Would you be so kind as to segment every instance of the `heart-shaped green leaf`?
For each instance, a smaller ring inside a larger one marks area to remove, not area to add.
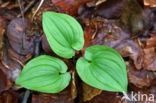
[[[78,74],[83,81],[88,84],[96,88],[97,88],[108,91],[121,92],[127,92],[127,87],[128,83],[127,78],[126,66],[124,61],[117,51],[116,53],[114,49],[100,45],[95,45],[97,46],[92,46],[86,49],[84,58],[79,58],[77,62],[76,67]]]
[[[24,87],[29,89],[43,92],[48,93],[57,93],[61,91],[68,86],[69,83],[71,78],[70,74],[67,71],[67,67],[65,63],[61,60],[57,58],[56,58],[49,56],[43,55],[38,57],[37,57],[28,62],[22,71],[18,78],[16,82],[16,84],[18,84]]]
[[[75,54],[75,50],[79,50],[83,48],[84,42],[84,38],[83,31],[79,23],[72,17],[68,15],[60,13],[52,12],[44,12],[43,15],[43,29],[52,50],[58,55],[65,58],[72,58]]]

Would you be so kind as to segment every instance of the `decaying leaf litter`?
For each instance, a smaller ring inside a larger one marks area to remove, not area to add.
[[[129,82],[128,89],[128,94],[132,91],[156,95],[155,79],[156,79],[155,71],[156,71],[156,53],[155,49],[156,45],[156,16],[155,1],[153,0],[94,0],[85,0],[81,1],[73,0],[45,0],[37,12],[36,12],[42,0],[41,1],[21,0],[10,0],[6,1],[4,0],[0,0],[0,69],[0,103],[20,103],[25,100],[24,97],[26,90],[21,87],[14,84],[14,83],[23,67],[27,62],[38,55],[45,54],[51,55],[57,57],[50,48],[43,32],[42,25],[42,13],[45,11],[52,11],[69,14],[77,19],[83,28],[84,32],[85,40],[85,46],[81,52],[77,53],[76,58],[77,58],[84,54],[84,50],[88,47],[92,45],[103,45],[111,47],[118,51],[122,56],[127,64],[128,82]],[[74,75],[70,84],[65,90],[57,94],[48,94],[32,91],[31,91],[28,99],[26,100],[31,103],[58,103],[56,102],[63,103],[84,103],[82,102],[91,103],[116,103],[120,102],[125,103],[126,101],[121,101],[122,94],[118,93],[108,92],[97,89],[89,86],[81,81],[76,74],[73,60],[62,59],[68,66]]]

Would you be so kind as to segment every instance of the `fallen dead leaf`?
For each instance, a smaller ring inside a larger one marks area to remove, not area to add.
[[[95,97],[96,96],[101,94],[102,92],[102,90],[92,87],[84,83],[82,83],[83,93],[83,100],[84,102],[89,101]]]
[[[73,103],[70,93],[70,90],[65,90],[60,93],[52,94],[46,94],[42,93],[34,94],[32,96],[32,103]]]
[[[15,51],[20,54],[25,55],[30,54],[28,53],[33,53],[34,49],[34,44],[33,42],[34,38],[35,37],[31,36],[30,32],[31,30],[31,25],[29,20],[28,19],[24,19],[24,22],[22,18],[15,18],[17,19],[13,19],[8,26],[7,31],[7,36],[9,40],[9,42],[11,46],[14,50]]]
[[[17,95],[19,94],[14,91],[8,91],[10,92],[5,92],[1,94],[0,95],[0,103],[18,103],[18,98],[21,96]]]
[[[76,79],[76,71],[73,70],[71,76],[72,74],[71,87],[71,92],[72,100],[74,100],[77,96],[77,92]]]
[[[85,103],[125,103],[127,102],[121,101],[121,99],[122,95],[114,92],[110,92],[104,91],[99,95],[98,95],[91,100]]]
[[[98,6],[96,11],[97,15],[104,17],[108,19],[119,18],[121,16],[122,12],[126,5],[127,1],[121,0],[107,0],[107,1]]]
[[[0,59],[2,56],[2,54],[3,50],[2,52],[3,45],[4,40],[3,42],[4,39],[4,34],[5,32],[9,21],[5,18],[4,17],[0,17]]]
[[[51,0],[53,3],[54,4],[59,7],[66,13],[70,15],[74,15],[72,16],[77,15],[78,11],[78,8],[82,5],[86,4],[86,3],[94,1],[99,1],[97,0]]]
[[[155,50],[156,42],[156,36],[153,36],[151,37],[146,41],[144,51],[144,67],[146,70],[155,71],[156,71],[156,54]]]
[[[142,71],[137,71],[136,68],[132,65],[134,64],[127,63],[127,69],[128,79],[129,85],[130,83],[134,85],[138,88],[143,88],[151,86],[151,84],[153,80],[154,77],[153,76],[150,72],[144,70]]]
[[[144,4],[145,6],[156,7],[156,0],[144,0]]]

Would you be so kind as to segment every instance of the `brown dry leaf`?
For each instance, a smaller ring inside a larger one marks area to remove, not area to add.
[[[86,25],[86,29],[84,30],[85,38],[85,43],[84,48],[86,48],[91,45],[105,45],[113,48],[114,47],[115,47],[122,41],[127,38],[129,38],[129,34],[126,33],[122,31],[120,27],[116,24],[118,24],[118,22],[109,20],[108,19],[98,18],[94,18],[89,21],[89,24]]]
[[[131,64],[127,62],[127,68],[128,78],[129,84],[133,84],[134,85],[138,88],[142,88],[151,86],[151,84],[153,80],[154,77],[151,72],[145,71],[146,70],[138,71],[137,71],[133,64]]]
[[[22,56],[18,54],[10,48],[6,48],[9,46],[5,45],[5,47],[3,51],[4,52],[0,62],[0,71],[1,71],[0,75],[1,73],[0,78],[0,85],[1,83],[0,89],[0,91],[8,90],[10,87],[14,85],[14,83],[19,75],[21,71],[22,67],[24,64],[25,63],[29,60],[31,56]],[[20,88],[16,88],[12,87],[15,89],[19,89]],[[3,87],[1,87],[1,86],[5,86]]]
[[[144,68],[147,69],[145,70],[156,71],[156,54],[155,50],[156,42],[156,36],[153,36],[147,40],[144,50]]]
[[[95,97],[96,96],[101,94],[102,92],[102,90],[92,87],[84,83],[82,83],[83,93],[83,100],[84,102],[89,101]]]
[[[3,91],[8,90],[12,85],[13,84],[11,79],[10,78],[10,74],[11,76],[10,72],[4,70],[6,70],[5,66],[4,68],[3,66],[0,62],[0,75],[1,73],[0,78],[0,93]]]
[[[156,66],[155,61],[156,57],[155,48],[154,47],[152,48],[145,48],[144,51],[144,64],[143,64],[145,69],[149,70],[156,71]],[[153,65],[153,66],[152,67],[152,65]]]
[[[73,71],[72,74],[71,87],[71,95],[73,100],[77,97],[77,93],[76,80],[76,71]]]
[[[60,93],[52,94],[43,94],[45,93],[33,94],[32,97],[32,103],[73,103],[73,101],[70,94],[70,90],[69,89],[71,88],[69,88],[65,90]]]
[[[2,0],[0,0],[0,7],[2,4]]]
[[[152,63],[147,66],[147,68],[144,68],[151,71],[154,71],[155,73],[156,69],[156,55],[154,58],[151,59],[153,59]]]
[[[54,4],[60,8],[66,13],[70,15],[77,15],[78,11],[78,9],[80,6],[85,4],[89,2],[96,1],[98,0],[51,0],[53,3]]]
[[[16,11],[10,10],[6,8],[0,8],[0,17],[2,17],[6,20],[5,21],[7,20],[8,22],[6,26],[8,25],[9,21],[15,18],[16,18],[18,12]],[[1,25],[1,24],[0,23],[0,25]]]
[[[7,80],[6,76],[2,70],[1,69],[2,69],[2,65],[0,64],[0,93],[5,90],[9,89],[11,85],[9,85],[10,83],[11,82]]]
[[[99,15],[108,19],[117,18],[119,18],[121,16],[122,12],[126,5],[127,1],[125,0],[126,1],[122,0],[107,0],[106,2],[98,6],[96,11],[97,15]]]
[[[7,92],[5,92],[1,94],[0,95],[0,103],[18,103],[18,98],[19,94],[18,96],[17,92],[11,91]]]
[[[156,46],[156,36],[152,36],[147,42],[146,44],[146,48],[148,48]]]
[[[148,87],[150,86],[151,82],[149,79],[145,79],[139,78],[133,75],[128,72],[128,78],[129,82],[133,84],[139,88]]]
[[[120,19],[120,22],[121,20],[123,30],[129,33],[131,33],[132,36],[136,36],[137,37],[136,33],[137,34],[140,35],[137,33],[143,32],[143,31],[148,29],[149,24],[151,16],[150,14],[152,13],[148,14],[147,18],[146,15],[148,13],[144,13],[144,11],[142,7],[138,1],[136,0],[132,0],[130,1],[129,1],[122,12]]]
[[[2,56],[2,51],[3,45],[4,33],[5,33],[8,22],[9,22],[6,18],[0,17],[0,59]]]
[[[8,47],[8,55],[10,58],[11,59],[15,61],[21,65],[22,66],[24,66],[31,58],[32,60],[32,54],[27,54],[26,56],[20,55],[16,52],[10,47],[9,49]]]
[[[4,33],[5,29],[0,27],[0,58],[2,58],[3,53],[2,49],[3,45],[3,41]]]
[[[156,0],[144,0],[144,4],[145,6],[156,7]]]
[[[22,55],[26,55],[30,53],[33,53],[34,49],[34,41],[33,43],[34,37],[31,36],[31,27],[32,27],[29,20],[28,19],[24,19],[24,22],[22,18],[15,18],[17,19],[13,19],[8,26],[7,32],[7,36],[9,40],[9,42],[11,46],[14,50],[15,51],[20,54]]]
[[[19,75],[21,71],[22,67],[21,64],[16,61],[10,59],[9,60],[7,56],[3,56],[3,59],[5,60],[0,60],[4,62],[2,63],[1,61],[2,65],[1,71],[2,70],[4,72],[8,79],[9,79],[13,81],[15,81]]]
[[[124,42],[120,42],[123,44],[118,45],[115,49],[124,57],[130,57],[131,61],[132,59],[134,63],[137,70],[138,70],[142,69],[143,65],[144,57],[144,53],[142,49],[138,43],[137,40],[128,40]]]
[[[43,50],[44,50],[46,54],[53,54],[53,52],[49,44],[45,35],[44,33],[42,36],[42,37],[41,41]]]
[[[121,101],[122,95],[120,95],[114,92],[110,92],[104,91],[99,95],[98,95],[91,100],[85,103],[126,103],[128,102]]]
[[[108,46],[113,48],[119,45],[121,41],[123,41],[125,39],[129,38],[130,35],[126,33],[123,31],[122,30],[118,25],[118,22],[117,21],[113,21],[106,19],[101,18],[98,18],[94,19],[90,22],[96,26],[97,25],[97,26],[96,28],[95,26],[95,30],[97,28],[97,30],[98,30],[92,41],[94,45],[96,44]]]
[[[0,51],[2,49],[3,45],[3,38],[5,30],[4,28],[0,27]]]

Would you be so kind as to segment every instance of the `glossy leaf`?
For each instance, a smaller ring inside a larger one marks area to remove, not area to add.
[[[28,62],[22,71],[18,78],[16,82],[16,84],[18,84],[24,87],[29,89],[43,92],[48,93],[57,93],[61,91],[68,86],[69,83],[71,78],[70,74],[67,71],[67,67],[65,63],[61,60],[57,58],[56,58],[49,56],[43,55],[38,57],[37,57]]]
[[[117,92],[127,92],[127,84],[128,86],[127,79],[127,75],[125,62],[119,54],[119,53],[114,50],[114,49],[100,45],[95,45],[97,46],[92,46],[86,49],[85,53],[85,57],[81,58],[79,58],[77,62],[76,67],[78,74],[83,81],[89,85],[103,90]]]
[[[43,27],[44,33],[45,33],[50,46],[55,53],[60,56],[66,58],[73,58],[71,57],[75,56],[75,50],[79,50],[83,48],[84,42],[84,38],[83,31],[79,23],[72,17],[68,15],[54,12],[44,12],[43,15]]]

